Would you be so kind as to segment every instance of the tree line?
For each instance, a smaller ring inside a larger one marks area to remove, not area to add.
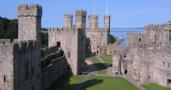
[[[12,39],[10,40],[15,39],[19,38],[18,37],[18,20],[16,19],[9,19],[1,17],[0,18],[0,39]],[[47,31],[41,31],[41,41],[42,47],[47,47],[48,43],[48,35]]]

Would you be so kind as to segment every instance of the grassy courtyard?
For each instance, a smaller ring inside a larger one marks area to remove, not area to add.
[[[112,65],[112,55],[104,54],[105,55],[101,55],[100,58],[102,58],[104,61],[105,62],[109,64],[110,65]]]
[[[57,89],[62,90],[78,90],[76,89],[81,90],[138,90],[138,88],[137,88],[124,79],[119,77],[114,78],[110,77],[109,78],[107,77],[91,77],[86,80],[87,81],[82,82],[80,81],[85,80],[86,77],[73,76],[68,78],[63,78],[59,80],[57,80],[57,82],[55,84],[56,87],[53,89],[51,90],[57,90],[55,89],[59,90]]]
[[[138,90],[138,88],[134,86],[124,79],[119,77],[114,78],[110,77],[111,78],[103,77],[92,77],[92,79],[95,79],[103,81],[102,82],[93,86],[87,88],[84,90]]]
[[[98,69],[97,72],[97,73],[101,74],[105,74],[106,72],[105,68],[104,70],[105,66],[98,60],[99,59],[95,57],[97,56],[94,56],[87,58],[92,61],[97,69]]]
[[[164,87],[161,86],[157,84],[152,83],[150,84],[144,85],[144,87],[148,90],[171,90],[170,88]]]
[[[81,82],[82,78],[78,76],[73,76],[69,77],[66,77],[58,79],[56,82],[55,81],[51,89],[48,90],[57,90],[55,89],[59,90],[57,89],[64,90],[74,90],[77,85]]]

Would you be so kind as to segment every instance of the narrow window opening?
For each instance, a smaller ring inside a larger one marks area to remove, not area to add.
[[[139,42],[141,42],[141,38],[139,38]]]
[[[127,70],[125,70],[125,74],[127,74]]]
[[[6,76],[4,74],[4,82],[6,82]]]
[[[57,46],[58,48],[62,46],[61,45],[60,42],[57,42]]]

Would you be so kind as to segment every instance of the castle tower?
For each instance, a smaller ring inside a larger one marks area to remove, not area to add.
[[[68,29],[71,28],[72,28],[73,20],[73,15],[65,15],[64,18],[64,28]]]
[[[90,15],[89,18],[89,28],[93,29],[98,28],[98,16],[96,15]]]
[[[41,6],[37,5],[20,5],[18,8],[18,28],[19,26],[18,33],[18,40],[20,41],[35,40],[39,41],[40,43],[40,38],[41,22],[42,10]]]
[[[86,11],[84,10],[78,10],[75,12],[76,20],[76,27],[78,28],[82,28],[86,29]]]
[[[104,16],[104,29],[110,32],[110,16],[108,15],[109,16]]]

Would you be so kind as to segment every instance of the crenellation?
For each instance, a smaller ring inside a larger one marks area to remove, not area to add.
[[[35,4],[29,5],[23,4],[19,6],[18,9],[18,17],[24,16],[28,17],[26,16],[32,16],[41,17],[42,15],[42,9],[40,5]]]
[[[87,12],[85,10],[81,9],[82,10],[76,10],[75,15],[77,16],[75,17],[80,16],[86,16]]]
[[[13,41],[10,39],[0,39],[0,44],[11,44]]]

